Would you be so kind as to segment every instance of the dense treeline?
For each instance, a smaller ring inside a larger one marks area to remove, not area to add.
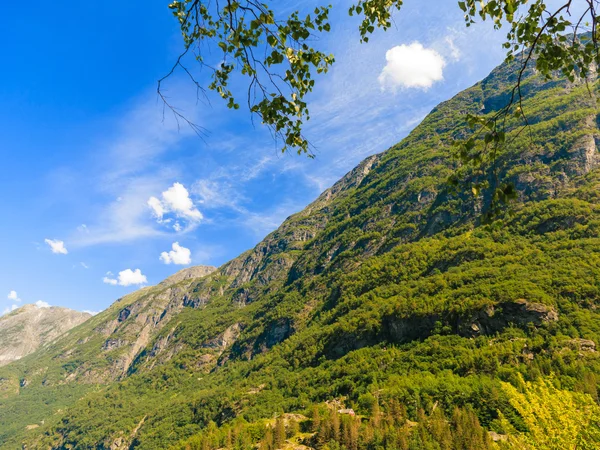
[[[284,415],[272,421],[252,425],[240,423],[220,430],[216,429],[189,439],[173,448],[184,450],[249,449],[258,444],[261,449],[273,450],[283,448],[289,445],[300,444],[319,449],[332,449],[363,450],[379,448],[405,450],[437,448],[443,449],[486,450],[494,448],[492,440],[480,424],[473,411],[456,408],[450,418],[446,417],[441,409],[436,409],[429,417],[420,409],[419,414],[419,422],[409,422],[401,405],[392,403],[384,413],[374,406],[370,417],[360,417],[333,409],[314,406],[311,418],[298,421],[298,415]]]
[[[502,434],[487,431],[481,424],[473,409],[456,407],[447,415],[437,401],[428,415],[422,408],[417,411],[416,422],[409,420],[406,408],[394,398],[380,405],[380,400],[371,394],[361,397],[359,407],[367,414],[358,416],[353,409],[340,408],[341,403],[335,401],[311,407],[310,418],[296,414],[281,414],[277,419],[249,424],[239,420],[219,428],[212,422],[207,431],[173,446],[173,450],[216,450],[222,448],[240,450],[254,448],[273,450],[303,445],[320,450],[369,450],[378,449],[401,450],[489,450],[558,449],[595,449],[600,443],[600,408],[591,396],[557,389],[550,381],[540,380],[534,383],[527,383],[520,379],[518,389],[506,382],[503,387],[515,409],[519,412],[525,432],[520,432],[502,417]]]

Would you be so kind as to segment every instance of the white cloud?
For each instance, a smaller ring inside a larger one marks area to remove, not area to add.
[[[166,211],[165,210],[162,205],[161,201],[157,198],[153,196],[149,199],[147,203],[150,208],[152,209],[154,216],[158,219],[162,219],[162,218]]]
[[[136,269],[133,271],[130,269],[125,269],[127,270],[120,271],[118,275],[118,279],[110,278],[107,276],[103,278],[103,282],[107,284],[114,285],[126,286],[135,285],[141,285],[147,283],[147,277],[141,273],[141,269]],[[110,271],[107,275],[111,276]]]
[[[191,263],[191,251],[187,248],[180,246],[178,242],[172,243],[172,250],[168,252],[161,252],[160,260],[167,264],[186,265]]]
[[[82,262],[80,262],[81,267],[83,267],[85,269],[89,269],[89,267],[86,263]]]
[[[420,43],[416,41],[408,45],[401,45],[393,47],[386,52],[386,64],[378,78],[380,84],[383,89],[390,89],[394,91],[398,88],[412,88],[428,90],[435,82],[443,80],[443,69],[446,63],[443,57],[435,50],[426,48]]]
[[[202,214],[195,208],[187,190],[181,183],[175,183],[168,190],[162,193],[163,199],[170,208],[172,210],[183,215],[183,216],[198,220],[202,219]]]
[[[133,271],[130,269],[126,269],[126,270],[119,272],[119,284],[123,286],[135,285],[139,285],[147,283],[147,279],[145,275],[142,274],[140,269],[136,269]]]
[[[87,313],[93,316],[97,315],[98,314],[103,311],[94,311],[88,310],[84,310],[81,312]]]
[[[203,219],[203,215],[195,206],[187,190],[182,183],[175,182],[173,185],[161,194],[162,200],[154,196],[150,197],[147,203],[159,223],[170,223],[172,219],[165,219],[165,214],[172,213],[177,217],[188,221],[194,224]],[[178,233],[183,228],[177,221],[173,227]]]
[[[48,308],[52,306],[48,303],[44,301],[38,300],[39,301],[35,302],[35,306],[39,308]]]
[[[104,276],[103,281],[105,284],[116,285],[118,284],[118,280],[109,278],[110,277],[105,277]]]
[[[65,246],[64,247],[64,242],[59,240],[45,239],[45,242],[50,246],[52,253],[59,254],[68,254],[68,252]]]
[[[19,302],[21,302],[21,300],[18,296],[17,292],[15,290],[11,290],[8,295],[7,298],[12,301]]]

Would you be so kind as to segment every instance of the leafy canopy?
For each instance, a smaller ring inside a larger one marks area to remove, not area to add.
[[[331,31],[329,16],[332,5],[318,7],[305,16],[296,10],[283,18],[265,3],[255,0],[175,0],[168,6],[179,23],[186,48],[169,73],[157,83],[159,96],[178,118],[188,121],[171,105],[161,91],[161,83],[177,69],[185,71],[200,92],[206,94],[206,89],[215,91],[226,101],[229,108],[238,110],[240,100],[230,87],[234,72],[246,78],[246,100],[250,111],[259,117],[281,143],[283,152],[290,149],[312,156],[311,145],[303,133],[303,126],[310,118],[307,96],[315,87],[315,75],[327,72],[335,60],[334,56],[316,47],[319,35]],[[503,142],[504,136],[497,121],[510,113],[522,116],[526,127],[527,119],[521,107],[521,81],[528,63],[535,61],[536,70],[548,78],[558,71],[571,80],[588,75],[592,67],[600,62],[596,13],[598,0],[569,0],[556,6],[545,0],[460,0],[457,5],[464,13],[466,27],[478,21],[491,20],[497,29],[506,26],[509,30],[504,44],[509,61],[518,57],[522,66],[507,106],[493,117],[470,118],[484,133],[486,141],[496,145]],[[368,42],[370,36],[378,27],[386,31],[392,24],[393,13],[400,10],[403,4],[402,0],[357,0],[348,13],[360,19],[359,29],[362,42]],[[211,81],[206,86],[196,80],[194,71],[183,65],[183,57],[189,52],[193,53],[200,67],[210,71]],[[222,54],[219,63],[214,65],[204,57],[216,48]]]

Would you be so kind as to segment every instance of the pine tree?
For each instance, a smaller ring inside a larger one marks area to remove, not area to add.
[[[273,434],[273,444],[276,449],[282,448],[284,446],[286,438],[286,432],[284,420],[282,416],[281,416],[276,419],[275,426]]]
[[[294,419],[290,418],[288,421],[287,432],[286,434],[288,438],[291,438],[297,435],[300,431],[300,427],[298,422]]]
[[[388,401],[387,405],[387,409],[389,421],[393,426],[402,426],[406,421],[406,410],[404,406],[397,400],[393,398]]]
[[[351,419],[351,424],[349,436],[350,437],[349,441],[348,450],[356,450],[358,449],[359,441],[359,428],[360,424],[359,420],[355,419]]]
[[[431,433],[435,441],[439,444],[440,450],[453,450],[453,438],[451,429],[441,408],[437,408],[428,419],[430,433]]]
[[[316,433],[318,433],[321,427],[321,419],[319,409],[317,405],[314,405],[313,408],[312,413],[312,417],[311,432]]]
[[[371,418],[371,422],[374,429],[378,429],[380,425],[380,419],[381,413],[379,405],[379,400],[377,396],[372,404],[370,414]]]
[[[338,412],[334,409],[331,416],[331,430],[329,438],[335,441],[336,442],[340,442],[340,418]]]

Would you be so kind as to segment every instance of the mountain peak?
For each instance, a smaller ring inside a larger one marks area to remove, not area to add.
[[[0,366],[5,365],[22,358],[54,340],[74,327],[82,323],[92,316],[91,314],[60,307],[41,307],[35,304],[27,304],[0,318]]]
[[[168,285],[175,284],[187,279],[200,278],[210,274],[218,268],[211,266],[199,265],[180,270],[172,275],[161,282],[160,285]]]

